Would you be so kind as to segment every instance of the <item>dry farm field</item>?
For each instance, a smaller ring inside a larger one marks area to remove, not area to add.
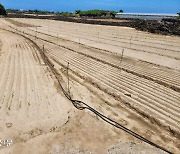
[[[52,68],[57,72],[58,78],[65,89],[70,91],[70,95],[74,99],[82,100],[100,112],[131,130],[175,153],[180,150],[180,37],[153,34],[136,30],[132,28],[111,26],[93,25],[50,20],[17,18],[2,18],[0,21],[0,140],[12,139],[14,144],[9,147],[0,147],[0,153],[59,153],[122,153],[124,152],[129,153],[133,152],[138,153],[159,153],[163,152],[144,143],[104,122],[99,118],[87,110],[79,111],[69,102],[63,94],[53,73]],[[69,62],[69,68],[67,73],[67,66]],[[47,63],[46,58],[50,64],[51,68]]]

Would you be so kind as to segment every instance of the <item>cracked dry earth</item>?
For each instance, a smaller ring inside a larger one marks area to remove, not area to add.
[[[163,152],[146,144],[115,128],[104,122],[98,117],[86,110],[80,111],[74,108],[72,104],[65,98],[50,68],[44,61],[40,54],[43,44],[45,47],[45,52],[58,73],[58,77],[67,91],[67,70],[63,67],[70,61],[70,69],[69,73],[70,81],[70,91],[73,98],[81,100],[85,102],[110,118],[115,120],[124,126],[136,132],[150,140],[176,153],[178,153],[180,147],[179,142],[179,124],[177,124],[179,115],[179,83],[178,72],[179,67],[175,63],[179,64],[179,57],[175,54],[179,49],[177,45],[178,40],[172,40],[175,50],[164,53],[164,49],[160,49],[158,54],[151,53],[156,59],[150,58],[148,62],[133,60],[139,56],[135,56],[135,48],[139,49],[143,41],[139,45],[137,40],[129,47],[121,42],[119,45],[128,47],[125,56],[132,50],[132,58],[127,58],[122,62],[121,71],[117,64],[119,56],[113,53],[119,47],[110,40],[103,38],[97,38],[96,43],[92,44],[90,43],[92,36],[88,33],[86,25],[80,24],[74,24],[63,22],[57,22],[53,23],[54,27],[48,31],[46,24],[47,20],[37,20],[37,26],[27,24],[35,22],[24,19],[1,19],[0,22],[0,140],[13,139],[13,146],[0,148],[0,153],[10,153],[14,154],[35,153],[40,154],[49,153],[53,154],[64,153],[107,153],[111,154],[120,153],[151,153],[158,154]],[[163,54],[168,61],[173,71],[166,67],[165,61],[158,61],[157,58]],[[150,45],[154,44],[152,39],[145,51],[139,51],[145,53],[140,59],[144,58],[146,54],[150,54]],[[59,39],[57,39],[54,33],[54,32],[59,25],[63,32],[58,34]],[[76,32],[70,34],[67,30],[68,24],[70,29],[74,27]],[[76,36],[83,37],[86,30],[88,35],[79,41]],[[106,35],[112,31],[111,27],[107,28]],[[165,77],[173,73],[174,77],[167,79]],[[97,26],[91,26],[88,29],[93,31]],[[115,71],[117,75],[122,77],[120,81],[115,75]],[[85,28],[81,33],[76,29]],[[154,70],[157,72],[155,77],[152,75]],[[143,114],[144,109],[150,116]],[[151,36],[145,33],[146,39]],[[129,30],[134,36],[136,32]],[[157,43],[152,47],[157,49]],[[112,52],[106,51],[112,47]],[[169,103],[169,109],[164,107]],[[144,78],[144,76],[150,76],[150,78]],[[142,34],[139,39],[143,39]],[[167,103],[163,100],[167,98]],[[104,47],[101,42],[106,44]],[[134,94],[129,98],[131,93]],[[146,68],[151,68],[146,71]],[[102,26],[99,28],[106,28]],[[157,100],[159,104],[155,103]],[[138,106],[134,105],[136,102]]]

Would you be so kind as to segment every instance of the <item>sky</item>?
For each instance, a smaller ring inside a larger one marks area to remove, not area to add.
[[[84,10],[97,9],[101,9],[118,11],[121,9],[125,11],[123,12],[130,13],[175,13],[180,12],[180,0],[0,0],[0,3],[4,5],[7,10],[8,8],[15,9],[22,9],[26,10],[33,9],[43,10],[52,11],[60,11],[58,12],[64,11],[73,12],[76,10]]]

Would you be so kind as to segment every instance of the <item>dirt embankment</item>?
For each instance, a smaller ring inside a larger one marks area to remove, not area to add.
[[[175,35],[180,36],[180,20],[170,19],[164,19],[161,21],[140,20],[139,19],[135,20],[130,20],[112,19],[108,19],[104,20],[100,19],[88,18],[83,17],[83,18],[68,17],[62,16],[56,16],[58,15],[50,16],[45,15],[43,16],[33,15],[15,14],[10,14],[6,17],[15,18],[28,18],[43,19],[47,19],[64,21],[80,23],[93,24],[102,25],[121,26],[130,27],[135,28],[142,31],[147,31],[153,33],[168,35]]]

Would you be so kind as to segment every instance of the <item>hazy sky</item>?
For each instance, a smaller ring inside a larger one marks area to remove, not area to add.
[[[37,9],[41,10],[58,11],[74,11],[80,9],[80,10],[97,9],[102,9],[113,10],[117,11],[123,8],[124,12],[132,12],[153,13],[175,13],[180,12],[180,0],[0,0],[0,4],[1,2],[6,8],[21,9]]]

